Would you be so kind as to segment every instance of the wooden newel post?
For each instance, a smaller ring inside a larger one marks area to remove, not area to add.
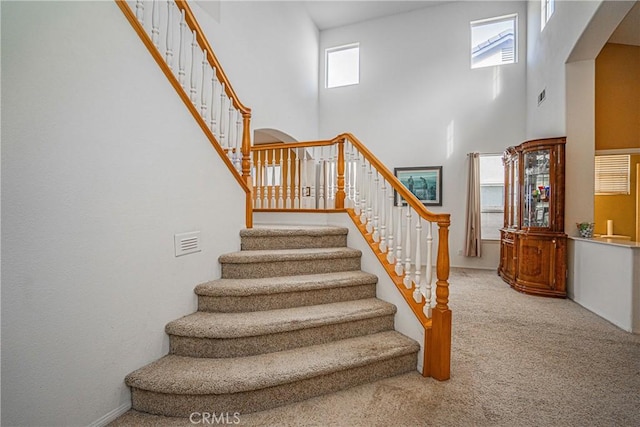
[[[344,189],[345,185],[345,167],[344,144],[345,139],[341,139],[338,143],[337,175],[337,186],[335,208],[338,209],[344,209],[345,193]]]
[[[449,286],[448,280],[449,276],[450,266],[448,238],[450,221],[449,214],[446,217],[438,221],[439,231],[439,236],[437,262],[436,305],[432,312],[431,351],[431,366],[430,372],[432,377],[438,380],[448,380],[450,376],[452,313],[448,306]]]
[[[251,111],[242,112],[243,122],[242,147],[241,146],[242,156],[242,175],[247,185],[252,188],[253,181],[251,175],[251,140],[250,129]]]
[[[242,177],[250,190],[247,194],[246,205],[246,228],[252,228],[253,222],[253,180],[251,174],[251,135],[250,124],[251,114],[250,110],[242,111],[243,123],[242,144],[241,148],[242,156],[242,161],[241,165],[242,171]]]

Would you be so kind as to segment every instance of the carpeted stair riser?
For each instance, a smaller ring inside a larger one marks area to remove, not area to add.
[[[296,292],[291,292],[271,294],[262,294],[242,296],[216,296],[198,295],[198,310],[209,312],[248,312],[306,306],[344,301],[349,301],[376,297],[376,283],[360,285],[344,287],[319,289]]]
[[[170,353],[175,355],[205,358],[219,358],[240,357],[275,352],[312,345],[323,344],[328,342],[386,331],[393,330],[394,326],[394,315],[366,319],[305,329],[258,336],[222,339],[208,338],[199,338],[170,335]]]
[[[242,250],[266,250],[315,248],[346,247],[348,229],[339,227],[325,227],[319,228],[315,227],[282,229],[260,228],[256,228],[241,230],[240,234],[241,238],[241,246]]]
[[[307,236],[274,237],[270,236],[242,237],[241,250],[296,249],[301,249],[311,247],[319,248],[346,247],[347,243],[346,235],[332,235],[323,237]]]
[[[315,305],[372,298],[376,296],[376,286],[378,278],[374,275],[358,271],[347,271],[314,275],[281,277],[257,279],[220,279],[199,285],[195,288],[195,292],[198,296],[198,311],[229,313],[238,312],[249,312]]]
[[[222,278],[228,278],[232,279],[270,277],[313,274],[332,272],[359,270],[361,268],[360,257],[350,256],[352,257],[305,259],[295,260],[259,262],[237,263],[233,263],[221,262],[222,266],[221,271]]]
[[[136,410],[160,415],[176,417],[188,417],[195,412],[238,413],[242,414],[260,411],[307,399],[346,388],[413,371],[415,371],[417,360],[417,352],[342,371],[335,372],[291,383],[249,391],[227,394],[189,395],[161,393],[131,387],[132,397],[132,408]]]

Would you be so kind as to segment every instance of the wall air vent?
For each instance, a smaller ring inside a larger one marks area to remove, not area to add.
[[[200,231],[196,231],[194,232],[182,233],[174,235],[175,255],[177,257],[201,251],[200,240]]]

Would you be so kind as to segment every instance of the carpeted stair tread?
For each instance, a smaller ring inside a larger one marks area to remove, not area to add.
[[[361,300],[292,308],[256,312],[249,315],[245,313],[220,313],[198,312],[192,314],[171,322],[166,327],[166,332],[171,335],[202,338],[227,338],[250,337],[304,329],[395,314],[396,306],[375,298]]]
[[[342,340],[326,344],[304,347],[280,352],[228,359],[195,358],[169,355],[128,375],[125,383],[131,387],[166,394],[180,394],[193,395],[237,393],[277,386],[358,367],[415,353],[420,349],[418,343],[394,331],[389,331],[376,334]]]
[[[240,230],[240,237],[275,237],[298,236],[315,236],[320,237],[330,235],[348,235],[348,228],[344,227],[328,226],[305,226],[297,225],[293,226],[279,225],[275,225],[271,226],[267,225],[257,225],[253,228]]]
[[[232,296],[264,295],[294,292],[302,292],[314,290],[371,284],[376,284],[378,280],[377,276],[361,271],[347,271],[319,274],[245,279],[219,279],[196,286],[195,293],[200,296],[211,296],[215,297]]]
[[[220,255],[219,262],[223,264],[237,264],[260,263],[294,261],[312,261],[351,258],[360,258],[362,254],[360,250],[344,247],[337,248],[318,248],[296,249],[262,250],[251,250],[241,251]]]

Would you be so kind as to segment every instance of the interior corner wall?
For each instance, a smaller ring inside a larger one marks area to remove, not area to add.
[[[343,132],[353,132],[391,171],[395,167],[424,166],[443,166],[443,206],[431,208],[434,212],[451,212],[450,254],[451,265],[494,269],[498,267],[499,256],[498,245],[492,242],[483,243],[484,257],[479,258],[463,258],[466,188],[467,152],[500,153],[507,147],[521,143],[525,136],[525,76],[526,2],[453,2],[431,6],[415,11],[324,31],[320,35],[320,69],[324,70],[324,49],[355,42],[360,42],[360,81],[358,85],[329,89],[324,89],[324,76],[320,75],[320,129],[322,138],[329,138]],[[505,15],[518,12],[520,33],[518,45],[520,61],[515,64],[475,69],[470,69],[470,21]]]
[[[114,1],[104,2],[2,2],[2,165],[2,425],[78,426],[91,424],[129,408],[131,398],[123,379],[128,373],[168,353],[168,339],[163,330],[167,322],[196,310],[195,285],[219,277],[218,255],[240,249],[238,231],[244,227],[245,194],[199,128]],[[200,230],[202,252],[180,257],[174,255],[174,233]]]
[[[282,131],[300,141],[318,139],[318,50],[319,34],[317,28],[308,15],[302,2],[292,1],[221,1],[216,14],[207,13],[208,8],[206,4],[201,7],[198,2],[190,2],[192,9],[225,71],[242,102],[252,110],[252,129],[268,128]]]
[[[578,232],[575,224],[583,222],[593,222],[594,208],[593,192],[595,176],[594,156],[595,152],[594,142],[595,136],[595,60],[587,60],[566,63],[566,129],[567,141],[566,145],[565,186],[565,234],[577,236]]]

